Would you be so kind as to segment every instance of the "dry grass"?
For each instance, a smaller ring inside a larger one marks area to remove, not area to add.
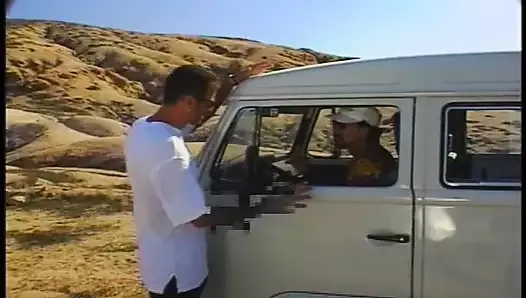
[[[131,212],[130,190],[124,170],[122,143],[127,124],[154,111],[164,76],[175,66],[192,63],[219,70],[235,59],[246,65],[263,60],[271,61],[276,69],[325,62],[341,58],[305,50],[296,50],[244,40],[146,34],[52,22],[12,22],[7,26],[6,85],[7,140],[6,167],[6,221],[7,297],[22,298],[143,297],[136,269],[135,245]],[[508,147],[520,134],[520,119],[502,115],[491,118],[484,114],[470,115],[470,135],[472,149],[476,151],[493,151]],[[294,120],[290,117],[264,119],[264,153],[274,153],[286,150]],[[316,126],[310,151],[328,152],[330,145],[330,125],[324,117]],[[189,150],[196,155],[218,119],[217,115],[192,135]],[[387,131],[381,142],[394,153],[392,124],[388,121],[394,111],[382,110]],[[245,147],[233,144],[227,152],[227,159],[242,155]],[[493,132],[500,130],[512,141],[498,143]]]
[[[7,285],[8,297],[142,297],[142,290],[137,279],[135,260],[135,246],[131,213],[130,193],[125,174],[111,171],[68,168],[43,168],[32,170],[13,167],[7,167],[6,172],[7,183],[6,192],[7,238],[6,242],[7,276]]]
[[[9,204],[6,211],[7,221],[6,259],[7,263],[7,285],[8,297],[15,297],[26,291],[34,290],[63,293],[65,297],[142,297],[142,290],[138,281],[135,263],[135,245],[130,207],[129,192],[125,190],[99,189],[88,188],[84,189],[59,187],[48,187],[24,191],[26,203]]]

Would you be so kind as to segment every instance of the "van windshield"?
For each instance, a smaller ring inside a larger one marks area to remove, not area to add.
[[[243,109],[238,115],[235,126],[230,137],[224,153],[224,162],[239,161],[243,158],[246,148],[250,145],[254,144],[254,137],[256,133],[259,133],[260,150],[261,154],[284,155],[289,153],[293,146],[303,114],[292,114],[279,112],[275,116],[269,117],[262,117],[261,122],[261,130],[258,132],[255,131],[256,123],[256,118],[255,109]]]
[[[298,129],[303,118],[304,114],[282,111],[277,110],[276,114],[269,116],[262,116],[260,130],[256,132],[257,122],[256,108],[244,108],[239,111],[230,126],[229,131],[223,141],[223,148],[217,166],[222,172],[224,178],[239,176],[239,168],[236,166],[244,164],[245,154],[248,147],[255,144],[259,136],[259,151],[260,157],[269,156],[282,156],[287,155],[291,151],[298,133]]]
[[[198,167],[202,160],[203,153],[203,149],[210,141],[216,134],[220,123],[222,123],[225,117],[224,108],[220,108],[217,113],[218,114],[210,119],[201,127],[196,130],[188,139],[190,142],[191,137],[198,138],[198,140],[195,144],[198,148],[190,148],[192,155],[196,157],[194,159]],[[199,137],[198,135],[201,135],[201,133],[206,135],[206,138]],[[198,142],[200,138],[201,142]]]

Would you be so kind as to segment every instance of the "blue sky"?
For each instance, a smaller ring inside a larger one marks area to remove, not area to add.
[[[521,23],[520,0],[295,0],[152,0],[148,1],[140,0],[17,0],[7,17],[16,18],[58,20],[151,33],[173,33],[244,37],[269,43],[294,47],[305,47],[328,53],[365,58],[373,58],[427,54],[521,50]]]

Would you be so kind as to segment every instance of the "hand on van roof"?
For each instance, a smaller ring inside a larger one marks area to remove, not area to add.
[[[229,70],[235,83],[238,84],[242,82],[250,77],[258,75],[263,73],[270,68],[270,64],[264,61],[263,62],[259,62],[252,65],[245,69],[241,68],[238,62],[234,62],[229,66]]]

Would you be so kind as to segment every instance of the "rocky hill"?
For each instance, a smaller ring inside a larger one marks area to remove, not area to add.
[[[7,98],[8,106],[33,111],[46,112],[55,116],[74,115],[87,115],[104,117],[128,123],[137,115],[149,110],[159,97],[163,80],[169,70],[177,66],[192,63],[215,69],[220,69],[236,59],[245,65],[264,60],[272,64],[274,70],[347,59],[306,49],[294,49],[264,44],[254,41],[244,39],[171,35],[147,34],[58,22],[8,20],[7,29]]]
[[[272,64],[274,70],[347,59],[306,49],[298,49],[269,45],[247,39],[148,34],[59,22],[18,20],[8,20],[7,26],[6,91],[6,105],[8,109],[9,126],[7,127],[8,149],[7,159],[9,164],[27,166],[74,166],[80,160],[68,158],[59,161],[71,146],[80,155],[89,154],[88,159],[93,159],[92,152],[85,152],[84,147],[114,148],[127,125],[137,118],[155,110],[161,91],[163,81],[169,70],[184,64],[198,64],[219,72],[235,59],[245,65],[264,60]],[[203,140],[206,136],[209,125],[196,133],[195,141]],[[115,170],[113,166],[95,165],[92,161],[91,166]],[[40,122],[30,117],[46,118]],[[25,114],[21,111],[29,112],[38,114]]]

